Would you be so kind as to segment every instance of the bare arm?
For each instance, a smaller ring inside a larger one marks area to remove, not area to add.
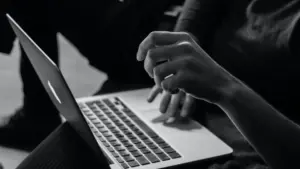
[[[152,32],[140,45],[137,57],[138,61],[144,61],[145,69],[151,78],[153,77],[157,85],[159,85],[165,90],[171,92],[180,89],[192,95],[192,96],[215,104],[222,108],[241,132],[260,154],[270,166],[276,169],[281,169],[290,168],[293,166],[298,166],[298,162],[300,150],[300,127],[288,119],[276,110],[261,97],[232,75],[213,60],[192,38],[189,34],[182,32]],[[158,65],[154,64],[163,60],[169,61]],[[152,47],[156,45],[160,45],[160,47]]]
[[[275,169],[282,169],[298,165],[298,162],[300,150],[300,127],[285,117],[279,112],[276,110],[262,98],[244,84],[235,80],[235,82],[230,83],[230,87],[224,88],[223,92],[224,99],[220,102],[218,104],[227,114],[240,131],[255,148],[270,166]]]

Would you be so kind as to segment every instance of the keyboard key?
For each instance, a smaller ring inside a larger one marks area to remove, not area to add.
[[[121,133],[119,131],[115,129],[111,129],[111,132],[115,134]]]
[[[109,128],[109,129],[113,127],[114,127],[114,125],[110,123],[107,124],[107,128]]]
[[[149,153],[145,154],[145,155],[151,163],[155,163],[161,161],[152,153]]]
[[[142,155],[140,152],[136,151],[130,153],[135,157],[138,157]]]
[[[124,134],[128,135],[132,135],[133,133],[130,131],[125,131]]]
[[[105,118],[103,114],[101,113],[96,113],[96,114],[99,118],[100,119],[104,119]]]
[[[126,149],[130,152],[138,151],[137,150],[137,149],[133,147],[129,147]]]
[[[121,144],[117,142],[113,142],[111,143],[113,147],[120,146]]]
[[[159,143],[161,144],[157,144],[162,148],[166,148],[171,146],[166,143]]]
[[[131,155],[126,151],[120,151],[120,153],[119,151],[120,155],[124,157],[125,156]]]
[[[113,142],[117,140],[116,139],[112,137],[108,137],[107,139],[109,142]]]
[[[141,143],[138,144],[136,144],[137,148],[140,149],[147,147]]]
[[[125,132],[125,131],[128,132],[127,128],[124,126],[120,127],[119,128],[119,129]]]
[[[109,143],[105,142],[103,142],[103,145],[106,147],[110,147]]]
[[[113,116],[111,118],[112,121],[117,120],[117,117]]]
[[[107,147],[108,151],[113,152],[114,152],[114,149],[111,147]]]
[[[124,138],[119,138],[119,141],[123,143],[124,142],[128,142],[128,140],[127,139],[123,137]]]
[[[112,112],[108,111],[107,111],[104,113],[108,116],[112,115]]]
[[[142,165],[146,165],[151,163],[145,158],[146,157],[141,156],[136,158],[138,162]]]
[[[182,156],[176,152],[171,152],[173,153],[168,153],[171,158],[173,159],[180,158]]]
[[[159,137],[156,133],[152,132],[147,132],[147,133],[151,138],[155,138]]]
[[[163,161],[171,160],[170,159],[165,153],[161,153],[156,155]]]
[[[153,142],[151,141],[152,140],[146,139],[145,138],[144,143],[148,145],[149,144],[153,144]]]
[[[148,144],[148,147],[151,149],[157,149],[158,147],[154,144]]]
[[[139,136],[145,135],[142,133],[144,132],[139,131],[135,133]]]
[[[96,124],[96,127],[99,129],[103,129],[105,127],[101,124]]]
[[[101,137],[102,135],[96,131],[94,132],[97,137]]]
[[[117,110],[118,111],[114,111],[115,114],[119,116],[123,114],[121,111]]]
[[[102,137],[98,137],[101,142],[104,142],[106,140]]]
[[[126,147],[132,147],[134,145],[130,144],[132,143],[126,142],[122,144]]]
[[[116,134],[114,135],[118,138],[123,138],[125,136],[122,134]]]
[[[112,154],[115,158],[119,157],[119,155],[115,152],[111,152]]]
[[[172,148],[170,147],[169,147],[165,148],[162,149],[167,153],[171,153],[176,151]]]
[[[127,123],[132,122],[128,119],[124,119],[123,121],[127,124]]]
[[[140,165],[135,161],[131,161],[127,163],[129,164],[128,165],[131,167],[136,167]]]
[[[99,130],[101,133],[105,133],[109,131],[108,130],[104,128],[100,128]]]
[[[134,159],[129,155],[123,157],[126,162],[134,161]]]
[[[165,142],[162,138],[158,137],[153,139],[157,144],[161,143],[165,143]]]
[[[102,136],[107,137],[111,137],[112,135],[110,133],[106,132],[102,134],[104,135]]]
[[[120,141],[120,142],[124,144],[130,142],[124,137],[119,139]],[[122,138],[122,142],[121,140]]]
[[[138,144],[142,142],[137,139],[132,139],[131,141],[135,144]]]
[[[124,161],[121,157],[117,157],[119,158],[116,158],[119,163],[124,163]]]
[[[140,139],[145,140],[149,138],[143,134],[143,135],[140,136]]]
[[[99,120],[95,117],[89,117],[89,119],[93,122],[95,120]]]
[[[130,139],[137,139],[133,134],[129,134],[126,136]]]
[[[126,119],[126,116],[122,114],[118,116],[120,117],[120,118],[124,120]]]
[[[125,148],[121,146],[117,146],[114,148],[118,151],[124,151],[125,149]]]
[[[159,154],[164,152],[158,148],[154,149],[152,149],[155,154]]]
[[[147,149],[147,148],[143,148],[139,150],[144,154],[149,153],[151,152]]]
[[[125,163],[120,163],[123,168],[124,169],[128,169],[130,167]]]
[[[112,106],[110,107],[113,112],[120,111],[118,109]]]

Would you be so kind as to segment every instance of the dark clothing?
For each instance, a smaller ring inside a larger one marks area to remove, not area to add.
[[[271,0],[234,0],[229,1],[221,0],[187,0],[185,4],[183,12],[176,27],[176,31],[186,31],[192,33],[197,39],[200,45],[221,65],[234,75],[246,83],[280,111],[294,121],[300,123],[300,118],[299,96],[300,92],[298,79],[299,75],[299,48],[297,47],[300,36],[299,20],[300,14],[300,0],[289,1]],[[221,138],[234,148],[234,158],[224,164],[216,165],[211,166],[211,169],[225,169],[229,168],[250,169],[263,169],[268,168],[261,158],[251,147],[244,138],[225,115],[212,115],[210,111],[209,118],[208,127]]]
[[[300,32],[298,19],[300,16],[300,1],[296,0],[290,1],[233,0],[229,1],[219,0],[186,0],[185,9],[176,28],[177,31],[187,31],[192,33],[207,52],[220,64],[237,77],[246,83],[280,111],[296,122],[300,122],[300,116],[296,113],[300,111],[298,104],[300,91],[298,79],[299,75],[298,61],[299,49],[297,46]]]

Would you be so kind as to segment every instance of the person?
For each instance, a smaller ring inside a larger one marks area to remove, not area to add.
[[[11,2],[8,12],[55,63],[59,64],[57,41],[56,33],[60,33],[68,39],[84,56],[88,58],[90,65],[107,74],[108,79],[96,94],[102,94],[104,93],[148,87],[154,84],[146,75],[143,70],[143,67],[135,62],[135,55],[138,45],[142,38],[157,27],[161,16],[171,2],[167,0],[161,1],[155,1],[151,0],[139,1],[128,0],[122,1],[101,1],[90,0],[86,1],[78,0],[59,0],[55,1],[41,0],[15,0]],[[24,101],[23,106],[19,109],[10,118],[8,116],[6,125],[0,128],[0,144],[7,146],[31,151],[61,123],[59,114],[47,95],[27,58],[23,49],[21,51],[20,71],[23,84]]]
[[[251,0],[224,1],[218,0],[187,0],[185,4],[178,22],[175,31],[181,31],[188,32],[201,47],[219,64],[240,80],[244,82],[289,119],[298,124],[300,121],[300,117],[296,112],[300,111],[298,106],[299,84],[297,78],[299,74],[298,61],[299,49],[297,48],[299,36],[299,8],[300,2],[296,0],[285,1]],[[215,115],[219,108],[209,103],[205,103],[214,109],[208,111],[208,116],[209,123],[207,127],[234,148],[234,158],[228,161],[223,165],[215,165],[211,168],[266,168],[264,162],[236,129],[228,118],[221,114]],[[171,117],[182,118],[181,111],[163,112],[161,120],[165,121]],[[175,98],[179,95],[183,96],[183,101],[185,95],[190,95],[189,93],[179,94],[184,92],[181,89],[180,93],[174,94],[164,91],[164,96]],[[161,101],[161,107],[175,106],[178,110],[185,105],[181,106],[179,101],[177,105],[168,103],[168,97],[166,102]],[[161,89],[156,86],[150,94],[152,101]],[[192,115],[204,114],[204,112],[197,110]],[[203,104],[204,101],[196,101],[192,104]]]
[[[242,133],[272,168],[277,169],[290,168],[288,167],[297,166],[300,149],[299,143],[300,139],[300,126],[295,123],[279,112],[245,84],[222,67],[207,54],[188,33],[182,32],[152,32],[140,45],[137,56],[137,61],[144,61],[145,69],[149,76],[154,79],[156,85],[170,93],[178,93],[179,90],[189,94],[194,98],[201,99],[218,106],[225,112]],[[162,61],[168,61],[163,63],[157,64]]]
[[[300,93],[298,85],[297,75],[300,69],[297,68],[299,51],[296,42],[299,36],[299,22],[297,22],[300,15],[298,11],[300,2],[296,0],[284,1],[275,0],[271,2],[267,0],[234,0],[230,1],[214,0],[186,0],[180,17],[176,26],[175,31],[180,31],[189,32],[207,53],[223,67],[230,71],[235,76],[242,80],[261,95],[269,102],[291,119],[299,123],[300,119],[295,110],[299,111],[298,101],[297,97]],[[185,117],[192,113],[193,104],[200,104],[203,108],[203,102],[195,102],[192,97],[181,92],[174,95],[163,91],[163,98],[160,107],[163,117],[159,119],[163,121],[176,114],[180,117]],[[157,94],[163,90],[155,86],[149,96],[149,102],[153,101]],[[174,102],[170,104],[169,100],[179,100]],[[207,104],[211,108],[211,104]],[[197,109],[197,112],[202,110]]]

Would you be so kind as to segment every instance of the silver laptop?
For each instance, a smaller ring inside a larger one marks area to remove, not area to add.
[[[152,123],[151,120],[160,115],[159,108],[159,98],[153,103],[148,103],[146,99],[149,89],[136,90],[124,92],[114,93],[106,95],[86,97],[75,100],[64,78],[56,64],[47,56],[10,16],[7,16],[12,27],[42,83],[52,101],[59,111],[75,130],[86,142],[91,148],[91,149],[100,160],[106,156],[110,168],[114,169],[124,168],[122,169],[133,168],[139,169],[146,168],[163,168],[193,163],[212,158],[226,156],[232,154],[232,149],[203,126],[192,120],[186,124],[175,124],[172,126],[167,126],[161,123]]]

